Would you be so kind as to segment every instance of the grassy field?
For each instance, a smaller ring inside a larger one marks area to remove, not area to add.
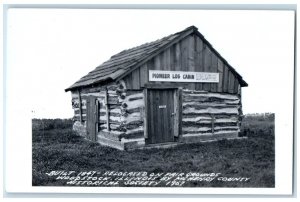
[[[270,114],[266,116],[246,116],[243,121],[241,135],[248,138],[235,140],[223,140],[215,142],[199,143],[178,146],[174,148],[160,149],[153,149],[129,151],[121,151],[90,142],[72,132],[72,120],[42,120],[34,119],[32,139],[33,144],[32,151],[32,161],[33,171],[32,182],[33,186],[59,186],[66,185],[62,182],[45,174],[53,170],[78,171],[142,171],[158,173],[173,172],[182,172],[221,173],[222,176],[239,177],[247,177],[251,179],[246,182],[233,182],[213,181],[209,183],[201,181],[196,181],[187,182],[182,186],[193,187],[275,187],[275,176],[274,163],[275,159],[274,142],[274,115]]]

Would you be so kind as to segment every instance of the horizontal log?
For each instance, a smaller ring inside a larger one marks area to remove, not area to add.
[[[116,83],[111,83],[107,85],[95,86],[97,87],[91,87],[85,88],[81,90],[81,93],[91,93],[95,92],[104,91],[107,89],[109,91],[115,91],[117,88],[118,87]]]
[[[75,102],[79,103],[79,98],[72,98],[72,102]],[[82,99],[81,102],[83,103],[84,102],[85,104],[86,100],[87,99]]]
[[[116,126],[118,125],[119,127],[123,127],[127,129],[128,130],[136,129],[139,128],[143,127],[143,121],[137,120],[138,121],[134,120],[133,120],[130,122],[124,123],[126,122],[116,120],[114,119],[115,120],[110,119],[110,124],[114,124]],[[101,118],[99,122],[101,127],[103,127],[102,124],[103,126],[106,122],[106,119],[102,118]]]
[[[121,120],[126,124],[133,122],[140,121],[142,121],[141,113],[140,112],[137,112],[133,113],[127,115],[129,116],[124,117],[123,116]]]
[[[128,109],[128,110],[140,107],[144,107],[144,101],[143,99],[139,99],[139,100],[130,101],[126,102],[124,100],[123,104],[125,103],[127,105],[126,109]]]
[[[110,129],[110,130],[121,131],[122,132],[126,132],[127,130],[122,124],[118,123],[116,124],[109,124],[110,126],[109,125]]]
[[[95,87],[89,88],[85,88],[81,90],[81,93],[85,94],[88,93],[92,93],[102,91],[106,90],[105,89],[105,87],[101,87],[103,86],[99,87]]]
[[[183,127],[191,127],[189,126],[194,127],[200,128],[203,127],[207,127],[211,128],[212,126],[212,122],[205,123],[193,122],[183,122]],[[218,123],[214,123],[214,126],[217,127],[217,126],[222,127],[233,126],[237,126],[238,122],[230,123],[231,122],[227,123],[229,122],[223,123],[225,122],[220,122]]]
[[[108,132],[113,135],[120,135],[124,134],[124,132],[115,130],[106,131],[108,130],[106,129],[103,130],[99,132]]]
[[[79,110],[79,107],[80,106],[76,107],[73,108],[74,112]],[[81,107],[82,111],[84,109],[86,109],[86,105],[85,105]]]
[[[111,122],[122,123],[121,117],[119,116],[109,116],[109,121]],[[100,116],[100,123],[102,121],[106,121],[106,115],[104,116]]]
[[[119,102],[118,96],[108,96],[108,104],[118,104]],[[105,99],[104,96],[98,96],[98,99],[104,100]],[[82,96],[82,99],[85,99],[89,96]]]
[[[102,127],[103,129],[104,125],[106,129],[106,121],[102,121],[98,120],[100,121],[97,123],[99,123],[99,127]]]
[[[110,120],[109,123],[114,124],[122,124],[122,122],[114,121]],[[101,119],[100,121],[99,119],[99,124],[106,124],[106,120]]]
[[[108,124],[110,125],[110,129],[115,130],[119,130],[121,125],[121,123],[119,124]]]
[[[108,103],[108,107],[109,109],[120,108],[121,107],[121,103],[120,102],[116,103],[114,102],[112,103]],[[101,108],[105,109],[106,107],[105,103],[103,102],[105,101],[103,101],[99,102],[100,106],[99,104],[100,108]]]
[[[120,113],[110,112],[109,115],[115,117],[121,117],[121,114]],[[100,117],[104,117],[105,116],[106,118],[106,112],[100,111],[99,116]]]
[[[85,94],[81,94],[81,98],[85,99],[90,96],[94,96],[98,98],[99,99],[104,99],[105,97],[105,92],[98,92],[96,93],[91,93]],[[112,94],[108,94],[108,97],[113,98],[118,98],[119,95],[115,93],[110,93]],[[75,97],[71,99],[77,99],[78,101],[78,97]]]
[[[201,130],[197,130],[184,128],[181,130],[183,131],[183,135],[188,134],[199,134],[212,133],[212,129],[210,128],[205,128]],[[239,131],[238,127],[234,128],[228,128],[230,127],[226,128],[225,127],[223,128],[214,128],[214,134],[224,132],[239,132]]]
[[[96,97],[99,102],[103,102],[104,100],[104,98],[102,96],[98,96]],[[85,103],[88,96],[84,96],[80,98],[84,99],[81,101],[83,102],[84,101]],[[74,97],[76,98],[72,98],[72,101],[77,102],[79,102],[79,98],[77,97],[78,98]]]
[[[126,90],[126,96],[129,96],[143,93],[143,91],[141,90]]]
[[[126,129],[124,128],[119,127],[116,125],[110,124],[110,131],[113,131],[125,133],[126,131]],[[101,125],[99,128],[100,130],[98,131],[107,131],[106,123],[105,125]]]
[[[73,93],[72,91],[71,96],[71,98],[74,99],[78,99],[79,98],[79,94],[77,93]]]
[[[183,127],[182,130],[186,132],[200,132],[212,130],[212,128],[210,127],[193,127],[189,126],[191,127]],[[239,127],[237,126],[226,126],[222,127],[216,126],[218,127],[214,127],[214,130],[215,132],[220,131],[237,130],[239,130]]]
[[[142,111],[141,110],[141,107],[136,108],[126,109],[126,108],[121,110],[121,113],[125,113],[129,114],[133,113]]]
[[[144,127],[143,126],[139,126],[139,127],[134,129],[128,130],[127,130],[125,134],[126,136],[131,135],[137,134],[138,133],[142,133],[142,137],[144,134],[143,135],[144,131]]]
[[[114,89],[108,89],[108,91],[107,92],[109,96],[113,96],[117,95],[117,90],[116,92],[117,88],[113,87],[112,88]]]
[[[204,119],[211,119],[211,114],[207,113],[205,115],[205,113],[203,114],[183,114],[183,119],[187,118],[191,118],[193,119],[198,117],[202,117]],[[214,114],[214,118],[217,119],[229,119],[233,118],[238,119],[240,118],[240,116],[235,114],[234,115],[228,114]]]
[[[120,106],[114,105],[108,105],[109,112],[112,113],[116,113],[120,114],[121,113],[121,109]],[[100,112],[106,112],[106,109],[104,107],[100,107]]]
[[[185,88],[184,87],[182,91],[183,93],[196,94],[208,94],[209,92],[208,91],[200,90],[190,90]]]
[[[125,132],[122,136],[121,134],[121,138],[129,139],[134,138],[142,138],[144,137],[144,133],[143,128],[136,128],[138,129],[127,130],[126,133]]]
[[[101,124],[99,127],[100,130],[98,131],[101,131],[105,129],[107,129],[106,124]]]
[[[196,105],[187,105],[183,106],[183,110],[190,108],[197,109],[195,110],[210,109],[238,109],[238,106],[237,105],[233,105],[219,106],[207,106],[200,104]]]
[[[197,109],[190,107],[192,108],[188,108],[183,110],[183,114],[207,114],[205,113],[212,114],[234,114],[238,115],[239,113],[238,109],[234,108],[224,108],[220,109],[210,108],[197,110]]]
[[[235,100],[239,99],[239,96],[237,95],[228,94],[212,93],[206,93],[208,92],[203,93],[203,91],[193,91],[183,90],[183,96],[187,96],[200,97],[204,97],[208,98],[209,97],[222,99],[229,100]]]
[[[107,104],[109,112],[116,113],[121,113],[121,106],[119,105],[113,105],[109,104],[108,106]],[[106,107],[104,105],[100,105],[100,112],[106,112]]]
[[[82,93],[81,96],[83,98],[87,98],[88,96],[92,96],[99,97],[104,96],[104,92],[102,92],[98,91],[100,92],[86,93]]]
[[[141,93],[136,93],[138,94],[133,94],[129,96],[124,99],[120,99],[120,97],[116,94],[109,94],[108,99],[108,105],[115,106],[120,106],[123,102],[126,103],[127,107],[128,105],[130,110],[134,105],[143,106],[144,104],[143,98],[143,94]],[[81,96],[82,100],[82,106],[85,106],[86,104],[86,100],[88,96],[88,95],[92,95],[96,96],[101,106],[104,106],[105,104],[104,102],[105,98],[105,94],[101,92],[102,93],[97,92],[99,93],[95,93],[85,94]],[[79,106],[79,101],[78,97],[74,97],[73,99],[72,97],[72,102],[78,103]]]
[[[73,116],[77,117],[81,117],[80,116],[79,114],[77,114]],[[82,117],[86,117],[86,114],[82,114]]]
[[[129,94],[128,90],[126,93],[126,97],[124,101],[125,102],[127,102],[139,99],[143,99],[143,93],[142,92],[138,92],[137,94],[137,92],[133,94]]]
[[[210,106],[236,106],[240,105],[240,100],[233,101],[229,100],[210,102],[204,102],[204,101],[202,102],[198,100],[194,101],[196,100],[186,100],[182,102],[183,106],[189,105],[193,105]]]
[[[210,97],[196,96],[187,95],[183,96],[183,102],[208,102],[225,103],[235,103],[233,104],[239,103],[239,99],[234,100],[224,99],[216,97]],[[234,101],[236,102],[233,102]]]
[[[77,109],[74,109],[74,113],[76,114],[80,114],[80,112],[79,108],[75,108]],[[87,111],[85,107],[83,110],[82,108],[82,114],[86,114],[86,110]]]
[[[114,111],[114,109],[116,113],[118,110],[118,113],[122,112],[120,111],[121,109],[121,105],[110,105],[109,103],[108,108],[110,111]]]
[[[128,130],[130,130],[138,128],[142,126],[143,126],[143,121],[134,121],[132,122],[131,122],[127,124],[124,125],[124,127]]]
[[[73,119],[77,121],[80,121],[80,116],[76,114],[77,115],[74,115]],[[86,121],[86,115],[84,115],[86,114],[82,115],[82,121]]]
[[[137,97],[129,98],[128,101],[130,101],[139,100],[145,98],[142,96]]]
[[[185,117],[181,120],[184,122],[192,122],[207,123],[211,123],[212,119],[211,117],[207,117],[197,116],[198,117],[194,117],[186,118]],[[215,118],[214,122],[217,123],[234,123],[238,122],[238,118],[236,117],[231,117],[227,118]]]
[[[126,145],[126,149],[128,149],[129,145],[128,147],[128,143],[133,143],[133,145],[129,147],[132,148],[137,148],[136,144],[137,146],[137,144],[141,144],[145,143],[145,139],[143,138],[134,138],[126,139],[128,138],[123,138],[122,137],[121,142],[126,143],[127,143]]]
[[[122,132],[121,134],[119,133],[117,134],[109,132],[104,131],[100,131],[101,136],[105,137],[105,138],[117,141],[120,141],[120,139],[122,135]]]
[[[213,113],[199,113],[195,112],[197,113],[190,112],[192,113],[182,114],[183,116],[181,117],[190,117],[205,116],[211,116],[212,114]],[[227,114],[223,113],[215,113],[213,114],[215,117],[219,116],[217,117],[233,116],[238,116],[238,114],[234,114],[226,113]]]
[[[237,126],[225,126],[223,127],[217,126],[213,128],[215,129],[213,130],[218,131],[220,131],[227,130],[225,131],[230,130],[239,130],[239,127]]]
[[[121,117],[121,114],[119,113],[113,112],[109,112],[109,116],[116,117]],[[99,116],[99,117],[106,117],[106,112],[100,111]],[[80,115],[80,111],[79,110],[75,110],[75,115]],[[84,108],[82,111],[82,115],[85,115],[86,117],[86,111]],[[102,119],[104,118],[100,118]]]
[[[106,87],[108,91],[116,91],[117,88],[118,90],[118,85],[116,83],[112,85],[109,85]]]
[[[205,132],[210,131],[213,129],[210,127],[190,127],[192,126],[187,127],[183,126],[182,129],[183,132]]]

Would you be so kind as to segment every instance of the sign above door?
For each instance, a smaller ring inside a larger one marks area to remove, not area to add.
[[[149,70],[149,81],[153,81],[172,82],[194,82],[213,83],[218,83],[219,81],[219,73],[199,72],[193,72],[177,71],[173,71],[153,70]]]

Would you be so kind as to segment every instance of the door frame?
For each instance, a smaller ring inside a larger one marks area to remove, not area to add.
[[[149,134],[148,133],[149,130],[148,119],[149,114],[148,109],[148,102],[149,104],[148,95],[148,91],[153,89],[154,90],[164,90],[170,89],[174,90],[174,109],[175,113],[174,120],[174,133],[175,143],[182,135],[182,87],[175,85],[169,84],[165,84],[147,83],[149,84],[145,84],[144,93],[144,105],[145,103],[144,112],[144,138],[147,139]]]
[[[86,106],[86,129],[87,133],[86,138],[91,141],[95,141],[96,142],[98,138],[98,131],[99,115],[98,110],[99,112],[99,102],[96,96],[90,95],[88,97],[87,95]],[[88,123],[90,114],[89,115],[90,110],[88,109],[89,105],[89,103],[92,99],[93,100],[95,101],[94,105],[94,111],[92,112],[92,116],[94,116],[95,123],[94,124],[94,130],[95,136],[91,137],[89,133],[90,133],[89,129],[91,129],[87,125],[92,123]]]

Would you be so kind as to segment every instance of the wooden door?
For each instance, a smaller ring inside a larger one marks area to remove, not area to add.
[[[86,125],[87,135],[87,139],[91,140],[92,141],[96,141],[97,139],[98,127],[98,101],[95,96],[89,96],[88,95],[86,104],[87,110],[87,121]]]
[[[148,89],[147,92],[147,132],[148,134],[146,140],[146,144],[150,144],[170,142],[174,142],[174,128],[175,128],[174,124],[175,110],[174,97],[175,89]]]

